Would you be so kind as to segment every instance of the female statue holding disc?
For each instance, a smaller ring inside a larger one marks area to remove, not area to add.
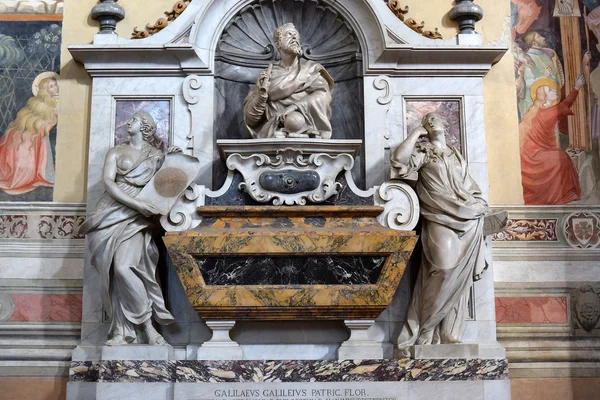
[[[148,144],[156,132],[156,125],[149,113],[137,112],[128,122],[129,142],[113,147],[107,154],[103,170],[104,195],[100,199],[96,213],[85,221],[80,231],[87,235],[91,257],[91,263],[100,275],[100,286],[105,307],[111,310],[112,317],[106,345],[119,345],[144,341],[152,345],[166,345],[166,341],[153,326],[152,319],[164,325],[174,322],[173,316],[166,309],[161,289],[157,280],[156,271],[159,256],[157,248],[152,238],[153,222],[152,216],[158,213],[153,205],[135,198],[161,167],[166,154]],[[145,333],[145,340],[137,337],[135,327]],[[181,150],[170,147],[169,152]]]

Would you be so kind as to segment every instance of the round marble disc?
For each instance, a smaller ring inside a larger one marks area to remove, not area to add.
[[[155,190],[160,195],[167,198],[176,196],[188,187],[187,176],[184,171],[176,168],[163,168],[155,175],[154,182]]]

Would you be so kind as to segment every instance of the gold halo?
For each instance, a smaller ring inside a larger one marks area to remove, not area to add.
[[[552,89],[556,91],[558,94],[559,90],[559,87],[557,83],[551,79],[547,78],[540,78],[533,82],[532,87],[531,85],[530,93],[532,101],[534,102],[536,101],[537,91],[539,87],[543,86],[547,86]],[[556,101],[552,103],[552,105],[556,104],[558,102],[558,98]]]
[[[39,91],[39,85],[43,79],[49,78],[53,78],[57,80],[58,80],[59,75],[55,72],[49,71],[48,72],[44,72],[38,75],[34,80],[32,86],[32,92],[34,96],[37,96]]]

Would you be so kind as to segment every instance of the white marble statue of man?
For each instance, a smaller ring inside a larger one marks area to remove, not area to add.
[[[330,139],[332,134],[331,121],[331,109],[333,80],[321,64],[300,58],[302,51],[299,34],[293,24],[289,23],[277,28],[274,33],[274,42],[281,55],[281,62],[277,65],[271,65],[261,72],[254,87],[243,102],[244,121],[253,138],[289,137],[294,138],[310,137],[326,139]]]

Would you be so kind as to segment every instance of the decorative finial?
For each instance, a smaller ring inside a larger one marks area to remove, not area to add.
[[[115,3],[119,0],[99,0],[99,4],[98,4],[92,8],[91,15],[92,19],[97,20],[100,25],[100,34],[115,34],[117,22],[121,21],[125,16],[125,10],[119,5]]]
[[[475,23],[483,18],[483,9],[478,5],[474,4],[474,0],[456,0],[456,4],[452,8],[449,13],[449,18],[452,20],[457,22],[459,26],[459,34],[476,34],[475,29]]]

